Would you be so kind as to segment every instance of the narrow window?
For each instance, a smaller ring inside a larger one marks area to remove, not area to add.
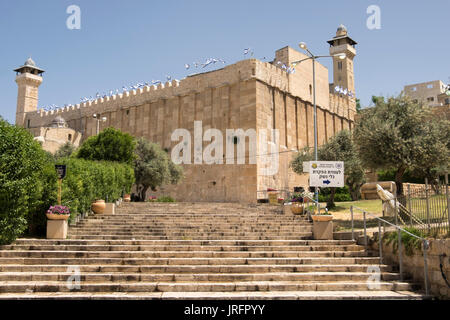
[[[71,141],[72,139],[72,134],[68,134],[68,141]]]
[[[27,128],[30,128],[30,119],[28,119],[27,122]]]

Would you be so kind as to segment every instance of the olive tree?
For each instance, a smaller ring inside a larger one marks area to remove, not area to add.
[[[163,150],[158,144],[152,143],[144,138],[140,138],[137,142],[135,150],[134,170],[139,197],[141,201],[145,201],[146,192],[150,189],[156,192],[156,188],[165,184],[176,184],[183,178],[183,172],[181,167],[173,163],[166,151]]]
[[[360,187],[364,181],[364,170],[354,145],[351,132],[347,130],[342,130],[324,144],[318,148],[318,161],[344,161],[345,178],[345,182],[349,189],[353,200],[357,200],[358,196],[358,192]],[[313,160],[314,158],[313,152],[307,148],[306,148],[297,154],[291,164],[292,170],[298,174],[303,173],[303,162]],[[330,196],[327,202],[327,207],[331,208],[335,206],[334,201],[334,196],[336,192],[336,188],[330,188],[331,192]]]
[[[373,97],[376,106],[362,110],[356,123],[354,133],[354,140],[364,166],[375,169],[395,169],[395,181],[398,195],[403,195],[403,176],[407,169],[415,170],[430,174],[434,168],[448,168],[449,150],[449,121],[439,118],[432,113],[431,109],[420,102],[416,102],[401,93],[399,96],[386,98],[380,97]]]

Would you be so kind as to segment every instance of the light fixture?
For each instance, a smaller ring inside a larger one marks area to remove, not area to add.
[[[107,119],[107,117],[102,117],[102,121],[105,122]]]
[[[339,58],[340,60],[344,60],[346,58],[346,54],[344,53],[340,53],[335,55],[333,55]]]
[[[93,114],[93,118],[97,118],[97,114]]]
[[[306,43],[302,42],[300,42],[299,45],[300,48],[304,50],[307,50],[307,46]]]

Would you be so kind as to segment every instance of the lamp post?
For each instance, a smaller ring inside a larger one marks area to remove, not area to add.
[[[313,64],[313,92],[313,96],[314,118],[314,158],[316,162],[318,159],[318,148],[317,125],[317,108],[316,103],[315,72],[315,61],[317,58],[328,57],[337,57],[342,60],[346,58],[345,53],[340,53],[333,55],[325,55],[317,56],[312,53],[307,47],[306,43],[300,41],[299,47],[304,50],[308,53],[309,57],[290,63],[294,67],[298,64],[304,61],[308,60],[312,60]],[[315,199],[318,205],[318,187],[315,187]]]
[[[96,132],[97,136],[99,134],[99,130],[100,122],[103,121],[101,122],[106,122],[107,118],[108,117],[104,117],[100,118],[100,114],[93,114],[93,118],[97,120],[97,128]]]

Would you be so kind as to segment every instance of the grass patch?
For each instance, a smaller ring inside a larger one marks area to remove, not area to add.
[[[350,212],[350,208],[352,205],[360,208],[368,212],[373,213],[381,213],[382,211],[382,201],[380,200],[360,200],[358,201],[338,202],[335,207],[329,210],[329,212],[333,213],[334,212]]]

